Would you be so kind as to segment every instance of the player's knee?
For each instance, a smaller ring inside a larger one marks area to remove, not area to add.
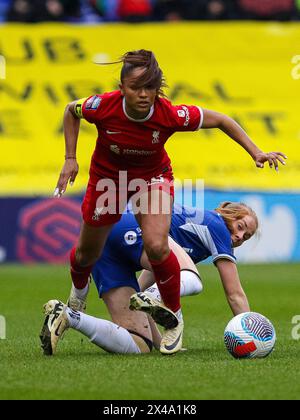
[[[95,264],[100,256],[101,255],[97,255],[95,252],[91,251],[85,251],[79,248],[77,248],[76,255],[76,260],[79,266],[84,267],[89,266]]]
[[[149,259],[152,260],[157,260],[159,261],[165,259],[168,255],[170,251],[169,252],[168,242],[166,241],[167,242],[160,240],[151,240],[153,241],[149,241],[149,243],[145,244],[146,253],[147,253]]]

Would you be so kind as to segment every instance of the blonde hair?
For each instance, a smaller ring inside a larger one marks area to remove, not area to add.
[[[221,203],[215,210],[221,215],[225,222],[229,230],[232,231],[232,223],[237,220],[239,220],[248,215],[252,217],[255,221],[256,225],[256,231],[258,230],[259,224],[258,218],[254,210],[249,206],[244,203],[238,202],[233,202],[227,201]]]

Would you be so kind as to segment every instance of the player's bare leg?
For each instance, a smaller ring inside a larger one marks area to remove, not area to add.
[[[113,224],[110,225],[97,227],[91,226],[83,222],[82,224],[78,242],[76,249],[76,261],[80,266],[85,267],[94,264],[98,259],[100,257],[108,236],[113,226]]]
[[[143,236],[144,248],[148,258],[164,303],[169,308],[174,312],[180,311],[180,266],[176,256],[169,246],[168,238],[172,213],[173,198],[166,192],[159,190],[152,190],[141,195],[140,199],[143,212],[136,215],[136,218],[142,230]],[[158,214],[153,214],[153,208],[155,208]]]
[[[131,312],[128,308],[129,298],[135,290],[129,287],[123,287],[121,288],[115,288],[103,294],[103,298],[106,304],[112,318],[112,322],[85,314],[79,311],[75,311],[70,308],[64,307],[64,316],[67,320],[66,324],[68,328],[72,328],[89,338],[92,343],[109,352],[125,354],[129,353],[133,354],[148,353],[152,350],[152,335],[147,316],[141,312]]]
[[[58,342],[66,328],[71,328],[85,335],[94,344],[111,353],[130,354],[137,354],[150,352],[152,348],[152,340],[151,329],[148,322],[147,316],[141,312],[137,312],[133,313],[129,311],[128,306],[129,297],[135,290],[131,288],[126,287],[113,289],[105,294],[105,300],[114,322],[94,317],[68,307],[61,302],[56,300],[49,301],[44,307],[46,316],[40,336],[43,350],[45,355],[53,355],[56,350]]]
[[[129,331],[133,339],[140,349],[142,353],[147,353],[151,350],[146,342],[147,340],[149,344],[153,342],[152,331],[147,315],[142,312],[129,310],[129,302],[131,295],[136,292],[133,288],[129,287],[114,288],[102,295],[103,299],[111,316],[113,322]],[[160,336],[158,332],[155,337],[157,342],[153,343],[155,347],[159,346],[160,342]]]
[[[174,328],[167,324],[166,325],[168,329],[163,336],[161,346],[161,352],[170,354],[179,351],[182,345],[183,322],[180,303],[180,266],[176,256],[173,251],[169,249],[168,237],[171,220],[172,212],[173,199],[171,195],[164,191],[157,189],[146,192],[140,198],[142,205],[144,200],[143,210],[145,210],[145,201],[147,205],[146,211],[139,213],[136,217],[142,230],[143,234],[144,247],[150,262],[163,302],[167,308],[177,315],[178,325]],[[159,305],[146,302],[147,299],[143,299],[143,295],[139,295],[136,299],[136,309],[140,309],[146,312],[151,311],[151,306],[155,308],[153,314],[159,309]],[[158,209],[158,214],[154,214],[153,208]],[[131,301],[132,308],[135,302]]]
[[[89,278],[93,265],[101,255],[103,249],[108,236],[111,230],[113,225],[98,227],[90,226],[83,222],[79,238],[78,245],[72,249],[70,257],[71,268],[72,286],[68,302],[68,306],[75,310],[84,311],[86,304],[86,299],[89,287]]]

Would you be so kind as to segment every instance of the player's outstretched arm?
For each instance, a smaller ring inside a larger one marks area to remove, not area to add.
[[[247,297],[241,285],[238,272],[236,265],[232,261],[225,259],[220,259],[216,261],[216,265],[219,272],[220,276],[224,289],[227,300],[232,311],[234,315],[237,315],[244,312],[249,312],[250,309]]]
[[[278,162],[285,165],[284,159],[287,159],[287,156],[281,152],[273,152],[265,153],[258,148],[252,141],[246,133],[240,126],[238,123],[231,118],[223,114],[214,111],[203,109],[203,123],[202,128],[218,128],[243,147],[250,155],[253,159],[255,163],[258,168],[264,168],[264,163],[268,162],[271,169],[274,165],[275,170],[278,171]]]
[[[59,177],[54,193],[54,197],[60,197],[66,190],[69,181],[72,186],[74,182],[79,170],[79,168],[76,157],[77,142],[79,133],[80,124],[80,120],[76,114],[75,111],[76,102],[71,102],[73,103],[68,104],[65,110],[63,123],[64,127],[65,145],[65,162]]]

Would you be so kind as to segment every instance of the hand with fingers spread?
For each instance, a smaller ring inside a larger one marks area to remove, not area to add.
[[[277,172],[279,171],[278,165],[278,161],[283,165],[287,164],[286,163],[284,159],[288,159],[286,155],[280,152],[270,152],[268,153],[260,152],[255,155],[254,159],[257,167],[260,168],[264,168],[264,163],[267,162],[269,163],[269,167],[272,168],[274,164],[274,167]]]
[[[268,162],[271,169],[273,166],[278,173],[278,161],[283,165],[287,164],[284,160],[288,158],[283,152],[274,152],[264,153],[259,148],[250,138],[240,125],[230,117],[212,110],[204,109],[203,112],[203,116],[202,129],[218,128],[221,130],[237,143],[245,149],[253,159],[258,168],[264,168],[264,163]]]
[[[72,186],[75,180],[79,170],[79,167],[76,158],[66,158],[66,160],[61,172],[56,188],[54,192],[54,197],[60,198],[66,190],[68,183],[69,182],[71,186]]]

